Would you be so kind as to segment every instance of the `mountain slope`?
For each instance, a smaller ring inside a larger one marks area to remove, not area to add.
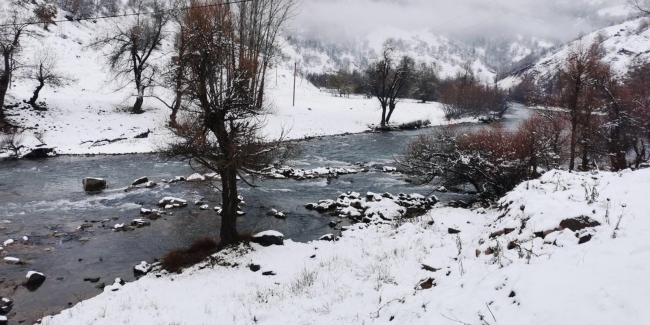
[[[555,73],[561,69],[571,47],[579,45],[589,46],[595,42],[600,43],[604,51],[602,61],[609,63],[617,74],[622,75],[626,73],[633,60],[650,61],[650,25],[646,17],[629,21],[593,32],[567,44],[555,52],[547,55],[534,64],[523,69],[501,80],[498,85],[505,90],[520,84],[525,75],[530,75],[538,82],[542,82],[552,78]]]
[[[439,68],[439,72],[442,77],[452,77],[462,71],[463,64],[470,62],[474,71],[478,77],[486,82],[493,80],[495,72],[482,61],[482,52],[458,42],[453,41],[443,36],[435,34],[428,30],[408,31],[397,28],[385,26],[376,28],[363,37],[353,37],[342,34],[336,37],[305,31],[298,31],[286,36],[288,46],[285,50],[285,54],[293,60],[300,62],[302,71],[308,73],[319,73],[334,72],[340,69],[351,69],[363,70],[373,61],[380,56],[384,42],[388,41],[396,48],[398,55],[408,55],[420,62],[434,63]]]

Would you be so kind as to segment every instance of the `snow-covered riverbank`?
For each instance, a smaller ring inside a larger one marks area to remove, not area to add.
[[[58,315],[44,319],[42,324],[108,324],[127,323],[150,324],[367,324],[371,323],[426,324],[643,324],[649,319],[650,253],[647,238],[650,227],[648,193],[650,186],[650,169],[635,172],[583,174],[552,171],[537,180],[523,183],[500,201],[501,208],[492,210],[437,208],[420,220],[399,226],[388,224],[360,224],[349,230],[336,242],[297,243],[287,240],[284,246],[263,247],[253,244],[252,248],[217,253],[214,265],[198,265],[179,275],[150,274],[136,282],[108,287],[100,296],[79,303]],[[251,271],[250,264],[262,266],[258,272]]]

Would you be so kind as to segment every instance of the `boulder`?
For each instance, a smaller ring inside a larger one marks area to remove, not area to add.
[[[83,185],[84,191],[89,192],[98,192],[103,190],[106,189],[107,185],[105,180],[100,178],[99,178],[88,177],[83,179],[82,183]]]
[[[137,186],[149,182],[148,178],[146,177],[141,177],[143,178],[136,179],[132,184],[132,186]]]
[[[42,285],[46,279],[46,276],[42,273],[34,271],[29,271],[26,276],[27,280],[24,282],[24,286],[29,287],[27,288],[35,289]]]
[[[286,219],[286,215],[282,212],[277,212],[274,216],[275,218],[280,219]]]
[[[418,286],[421,290],[425,290],[430,289],[436,285],[434,281],[436,280],[432,278],[430,278],[425,280],[424,280],[419,283]]]
[[[134,275],[135,277],[143,276],[150,272],[152,268],[152,265],[149,264],[145,261],[143,261],[138,264],[134,266],[134,271],[133,269]]]
[[[144,186],[147,188],[152,188],[156,186],[157,185],[156,183],[152,181],[147,181],[149,182],[146,182]]]
[[[574,218],[561,221],[559,226],[559,230],[569,229],[575,232],[581,230],[585,228],[595,227],[600,225],[600,223],[590,218],[585,216]]]
[[[283,245],[284,235],[279,232],[270,230],[255,234],[251,240],[251,242],[259,244],[266,247],[274,245]]]
[[[450,228],[448,228],[448,233],[451,234],[457,234],[461,232],[461,231],[456,229]]]

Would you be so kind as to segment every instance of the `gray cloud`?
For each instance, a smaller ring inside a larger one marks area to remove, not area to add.
[[[584,33],[621,21],[625,16],[615,15],[622,10],[626,0],[442,0],[303,0],[302,7],[294,26],[318,33],[322,36],[337,37],[343,35],[363,36],[379,26],[389,26],[407,30],[433,29],[434,32],[454,37],[483,36],[496,34],[532,36],[566,41]],[[603,14],[608,11],[614,15]],[[598,12],[609,7],[609,10]]]

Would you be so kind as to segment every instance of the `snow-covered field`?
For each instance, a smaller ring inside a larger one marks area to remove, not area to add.
[[[649,210],[650,169],[617,173],[574,173],[551,171],[539,179],[523,183],[500,201],[500,208],[468,210],[438,207],[421,219],[402,224],[360,224],[349,230],[336,242],[296,243],[286,239],[284,246],[263,247],[253,244],[249,251],[244,248],[216,254],[214,265],[198,265],[179,275],[151,274],[133,283],[109,286],[97,297],[81,302],[53,317],[46,317],[41,324],[387,324],[644,324],[650,319],[650,277]],[[259,272],[250,271],[249,264],[261,265]],[[274,275],[262,275],[270,270]]]

